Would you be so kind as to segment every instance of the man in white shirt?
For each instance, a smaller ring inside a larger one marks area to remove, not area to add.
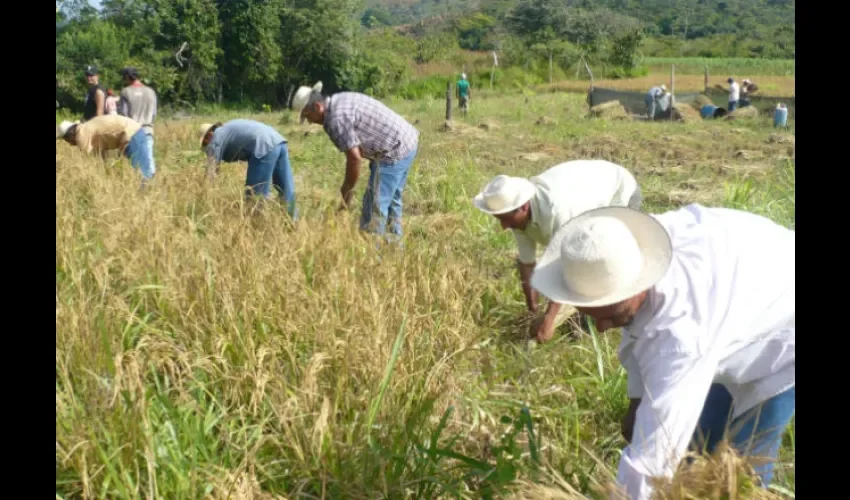
[[[665,112],[669,106],[669,94],[665,84],[651,88],[645,98],[645,103],[647,112],[647,116],[650,120],[654,120],[656,116],[659,112]]]
[[[619,356],[628,374],[628,396],[633,400],[623,426],[629,444],[622,453],[617,478],[631,499],[648,499],[652,493],[650,477],[671,477],[685,452],[709,431],[708,451],[714,448],[723,429],[729,429],[729,442],[742,455],[776,458],[784,431],[795,409],[795,232],[751,213],[721,208],[706,208],[695,204],[655,216],[622,207],[599,208],[572,219],[552,239],[534,272],[531,285],[551,300],[572,305],[593,318],[599,331],[623,327]],[[766,487],[772,478],[773,464],[767,463],[754,467]]]
[[[606,206],[629,206],[636,209],[640,208],[642,200],[641,192],[636,180],[628,170],[620,166],[604,160],[576,160],[559,164],[530,179],[501,175],[494,178],[472,201],[478,209],[499,219],[502,228],[512,230],[518,246],[520,279],[529,312],[537,313],[537,294],[528,283],[535,265],[537,245],[546,246],[557,229],[562,226],[573,217],[589,209]],[[555,329],[575,313],[575,309],[549,301],[545,314],[535,320],[531,326],[531,334],[539,342],[545,342],[553,336]]]
[[[730,77],[727,81],[729,84],[728,111],[731,112],[737,109],[739,103],[740,95],[740,86],[734,79]]]

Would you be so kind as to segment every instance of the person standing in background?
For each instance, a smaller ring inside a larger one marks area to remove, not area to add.
[[[728,111],[731,113],[733,111],[738,107],[740,96],[740,86],[731,76],[727,81],[729,84]]]
[[[122,89],[117,107],[118,114],[132,119],[140,124],[147,137],[146,144],[151,162],[151,168],[155,173],[154,154],[153,124],[157,113],[157,96],[154,90],[141,82],[137,69],[132,67],[126,67],[120,71],[126,85],[126,87]]]
[[[104,107],[105,114],[112,115],[117,115],[117,109],[118,97],[114,93],[112,89],[107,89],[107,95]]]
[[[89,85],[89,89],[85,97],[82,123],[95,117],[104,115],[104,109],[106,97],[105,89],[99,84],[99,73],[96,67],[90,65],[85,68],[85,73],[86,79]]]
[[[457,97],[459,101],[459,105],[464,115],[468,114],[470,95],[471,97],[470,84],[467,79],[467,75],[462,72],[461,78],[456,85],[456,89]]]

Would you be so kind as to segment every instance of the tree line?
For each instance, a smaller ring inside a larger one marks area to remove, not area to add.
[[[145,82],[154,87],[165,105],[190,106],[201,102],[286,104],[296,86],[322,80],[327,91],[356,90],[380,96],[398,92],[412,81],[410,66],[444,58],[454,50],[498,50],[501,69],[516,68],[545,73],[589,64],[605,66],[605,76],[634,76],[640,73],[640,58],[649,49],[659,55],[690,55],[704,57],[794,57],[794,0],[506,0],[368,0],[368,5],[359,0],[101,0],[99,11],[84,0],[57,0],[56,27],[56,62],[57,100],[63,108],[80,109],[86,89],[83,69],[90,63],[100,68],[103,85],[120,87],[120,67],[137,66]]]

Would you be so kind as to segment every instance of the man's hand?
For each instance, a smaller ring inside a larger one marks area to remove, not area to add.
[[[543,343],[551,339],[554,334],[554,321],[547,313],[533,320],[530,330],[530,336],[534,337],[538,343]]]
[[[537,300],[538,296],[537,291],[530,286],[530,280],[536,263],[534,262],[527,264],[517,260],[522,288],[526,299],[526,304],[529,312],[537,312]]]

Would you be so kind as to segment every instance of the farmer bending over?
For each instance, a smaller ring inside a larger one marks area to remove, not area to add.
[[[783,434],[795,411],[795,232],[755,214],[724,208],[708,208],[694,204],[656,216],[623,207],[593,209],[569,221],[552,239],[534,272],[531,285],[552,301],[569,304],[593,318],[599,331],[622,327],[619,357],[628,374],[627,390],[631,403],[623,423],[623,433],[629,444],[622,452],[617,479],[632,500],[649,499],[652,493],[650,477],[672,477],[689,445],[712,452],[724,435],[740,455],[776,459]],[[753,467],[766,487],[772,479],[773,466],[770,462]]]
[[[264,199],[271,199],[271,185],[275,187],[280,198],[285,200],[288,213],[293,219],[297,218],[294,181],[288,153],[287,141],[279,132],[270,126],[257,121],[245,119],[236,119],[224,123],[204,124],[199,127],[201,147],[207,157],[207,175],[211,180],[218,173],[220,162],[247,161],[248,167],[246,177],[246,199],[258,194]]]
[[[146,146],[146,136],[140,125],[132,119],[118,115],[98,115],[83,123],[63,121],[57,128],[57,139],[63,139],[70,144],[78,147],[87,154],[96,153],[103,155],[107,151],[118,150],[131,161],[132,166],[140,171],[143,177],[143,187],[155,174],[153,160]]]
[[[641,192],[635,179],[627,169],[604,160],[577,160],[559,164],[530,179],[501,175],[494,178],[472,201],[478,209],[497,218],[502,228],[512,230],[519,250],[518,266],[522,286],[529,312],[537,313],[537,292],[528,284],[535,265],[537,245],[547,246],[555,232],[573,217],[589,209],[608,206],[628,206],[639,209],[642,201]],[[544,314],[532,323],[530,334],[539,342],[545,342],[553,336],[554,330],[575,313],[575,309],[550,301]]]
[[[342,199],[341,210],[349,207],[360,172],[362,157],[370,160],[370,172],[369,183],[364,194],[359,229],[385,236],[387,223],[393,239],[400,239],[403,233],[402,224],[402,195],[410,169],[418,151],[419,131],[399,115],[379,101],[361,93],[343,92],[327,97],[321,95],[321,81],[312,87],[301,86],[292,100],[292,108],[300,113],[301,122],[308,121],[314,124],[322,124],[325,131],[338,150],[346,154],[346,173],[340,192]]]

